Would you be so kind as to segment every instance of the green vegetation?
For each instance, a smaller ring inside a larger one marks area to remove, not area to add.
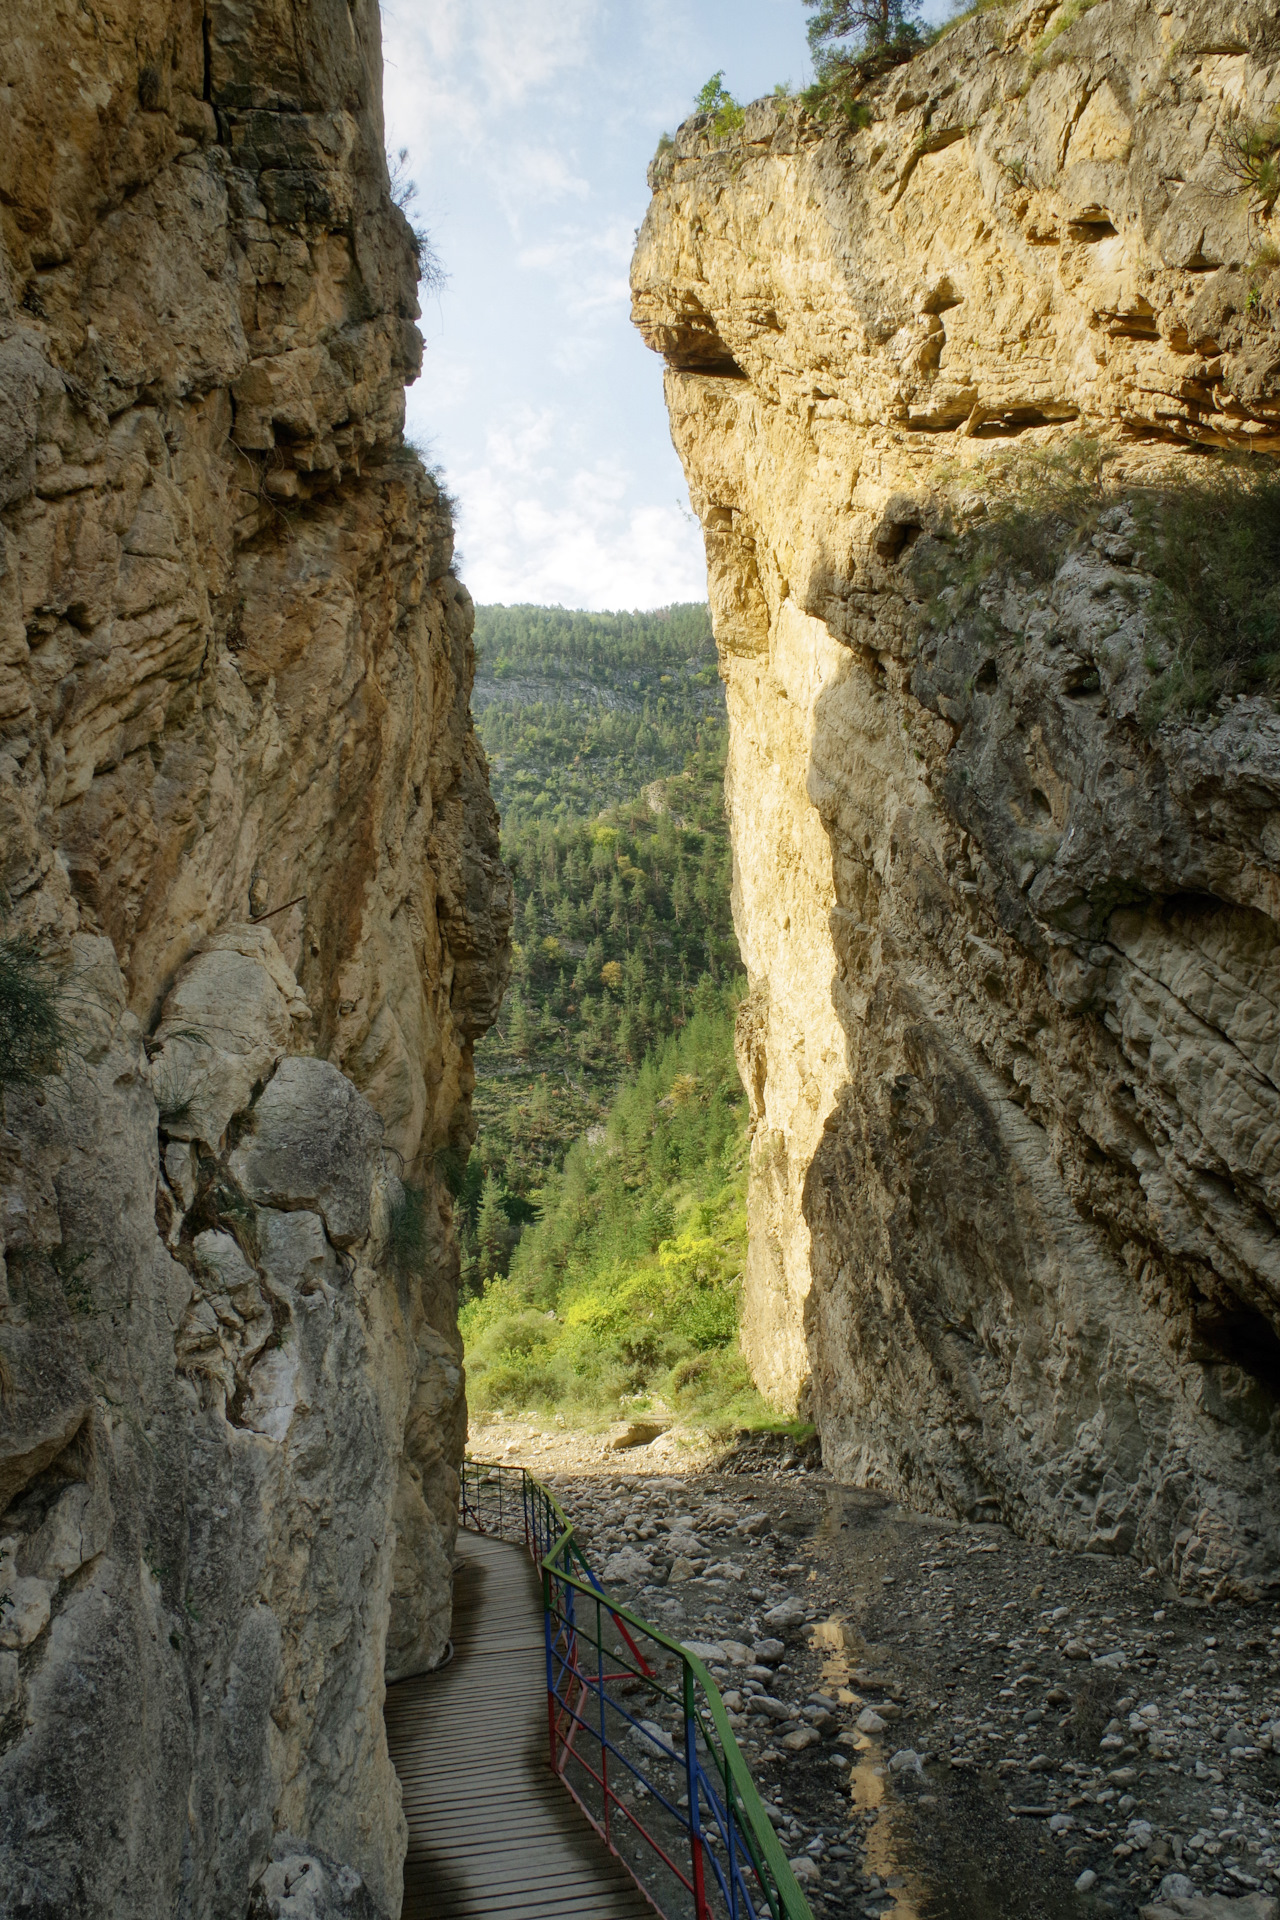
[[[1088,438],[1074,438],[1059,445],[1015,451],[994,458],[980,470],[940,468],[936,478],[943,491],[983,487],[983,514],[960,529],[919,543],[908,566],[922,600],[921,625],[940,628],[976,606],[988,577],[999,572],[1051,582],[1070,548],[1092,535],[1110,509],[1121,505],[1133,519],[1143,570],[1156,582],[1150,601],[1150,619],[1169,645],[1169,665],[1153,661],[1153,683],[1143,706],[1143,724],[1152,732],[1167,718],[1200,716],[1225,696],[1243,692],[1280,693],[1280,477],[1269,464],[1234,455],[1199,454],[1182,477],[1157,485],[1118,481],[1110,476],[1118,451]]]
[[[1280,198],[1280,112],[1264,122],[1237,121],[1220,136],[1219,148],[1228,171],[1246,188],[1253,204],[1268,216]]]
[[[1012,0],[970,0],[970,4],[965,4],[965,0],[961,0],[947,21],[937,29],[934,39],[941,39],[957,27],[978,16],[988,12],[1002,9],[1010,4]]]
[[[645,614],[588,614],[538,607],[481,607],[476,620],[477,672],[473,703],[507,837],[519,821],[592,817],[601,808],[637,798],[647,782],[683,770],[690,756],[723,745],[723,700],[707,608],[704,604],[668,608]]]
[[[1242,462],[1209,462],[1204,476],[1192,485],[1136,496],[1134,510],[1144,544],[1144,563],[1157,580],[1151,614],[1173,650],[1171,665],[1156,678],[1144,707],[1144,721],[1153,731],[1167,716],[1203,714],[1224,695],[1280,692],[1280,477],[1273,468]]]
[[[720,69],[707,81],[696,96],[695,107],[698,112],[713,115],[713,130],[718,138],[725,138],[742,127],[745,117],[745,109],[723,85],[723,69]]]
[[[389,1225],[388,1248],[390,1258],[397,1271],[405,1278],[420,1275],[425,1269],[430,1253],[426,1195],[423,1189],[412,1185],[403,1185],[392,1209]]]
[[[386,153],[389,184],[389,194],[393,204],[404,214],[411,237],[419,286],[429,294],[440,293],[447,282],[448,277],[427,230],[410,210],[417,197],[417,182],[408,175],[409,149],[402,146],[395,155]]]
[[[465,1166],[443,1155],[438,1168],[454,1193],[463,1251],[463,1324],[473,1405],[559,1411],[588,1423],[655,1406],[712,1429],[778,1424],[752,1386],[737,1346],[738,1293],[745,1256],[746,1114],[731,1044],[741,965],[730,913],[731,859],[723,799],[726,715],[705,604],[641,614],[589,614],[531,607],[477,609],[477,728],[489,755],[515,897],[512,982],[497,1024],[476,1050],[478,1140]]]
[[[603,1123],[619,1084],[691,1017],[701,984],[717,990],[741,967],[729,909],[731,863],[723,801],[726,718],[707,607],[701,603],[642,613],[586,613],[539,607],[483,607],[476,610],[477,676],[473,703],[502,819],[503,852],[516,892],[512,980],[498,1022],[476,1051],[478,1141],[465,1168],[442,1168],[458,1200],[466,1286],[472,1291],[506,1269],[521,1234],[535,1215],[542,1186],[576,1139]]]
[[[29,1083],[55,1070],[66,1035],[58,1003],[58,987],[53,972],[34,939],[19,936],[0,939],[0,1085]]]
[[[737,1345],[738,1296],[746,1251],[746,1112],[732,1054],[733,1013],[741,982],[715,989],[704,979],[698,990],[698,1008],[680,1033],[651,1055],[618,1095],[605,1125],[591,1140],[579,1139],[543,1189],[541,1218],[521,1239],[508,1277],[495,1280],[462,1310],[470,1399],[478,1407],[564,1411],[586,1420],[657,1410],[718,1430],[778,1424],[752,1384]]]
[[[840,111],[855,127],[868,124],[870,115],[855,97],[870,80],[911,58],[929,43],[919,24],[922,0],[804,0],[809,17],[807,35],[815,72],[815,82],[801,95],[805,105],[822,120]]]
[[[616,1086],[653,1046],[680,1028],[693,1010],[700,981],[722,984],[740,965],[729,909],[730,858],[722,800],[723,725],[710,729],[711,743],[691,754],[686,774],[660,782],[649,798],[606,810],[592,820],[517,818],[504,831],[504,856],[513,875],[516,901],[512,980],[498,1023],[477,1049],[476,1110],[481,1133],[463,1184],[468,1257],[489,1272],[502,1263],[499,1246],[485,1253],[476,1240],[484,1181],[492,1175],[511,1227],[529,1220],[537,1191],[572,1139],[602,1119]]]

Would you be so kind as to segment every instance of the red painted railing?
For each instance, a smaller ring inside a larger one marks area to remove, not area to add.
[[[665,1920],[812,1920],[811,1912],[773,1831],[733,1733],[715,1681],[697,1656],[606,1593],[577,1544],[573,1526],[549,1490],[522,1468],[466,1461],[463,1474],[462,1520],[471,1530],[523,1542],[541,1573],[543,1597],[550,1766]]]

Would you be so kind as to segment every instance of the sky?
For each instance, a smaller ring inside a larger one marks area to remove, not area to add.
[[[659,137],[693,112],[694,95],[713,72],[743,101],[810,77],[802,0],[382,0],[387,147],[408,149],[404,172],[417,186],[410,216],[426,227],[448,278],[441,292],[423,297],[424,370],[408,397],[408,432],[457,498],[460,571],[477,603],[530,601],[593,609],[650,607],[706,597],[704,550],[667,428],[659,359],[645,348],[629,321],[628,260],[649,198],[645,174]]]

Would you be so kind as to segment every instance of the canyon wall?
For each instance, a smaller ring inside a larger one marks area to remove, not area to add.
[[[735,853],[735,911],[750,984],[737,1039],[753,1120],[743,1347],[768,1393],[812,1413],[831,1470],[933,1510],[999,1519],[1078,1549],[1134,1553],[1198,1595],[1256,1594],[1280,1582],[1277,1394],[1280,1389],[1280,943],[1280,718],[1265,691],[1151,713],[1182,657],[1157,559],[1159,512],[1234,484],[1211,450],[1280,453],[1280,218],[1232,164],[1231,133],[1277,127],[1280,41],[1264,7],[1103,0],[1094,7],[995,6],[865,86],[853,112],[821,122],[794,100],[755,103],[737,131],[695,118],[656,159],[632,274],[635,322],[663,359],[672,432],[702,524],[731,731],[727,791]]]
[[[451,1203],[436,1166],[469,1141],[473,1043],[493,1018],[504,986],[510,903],[484,761],[470,722],[472,603],[453,572],[450,506],[403,437],[404,385],[419,373],[416,238],[388,194],[377,0],[126,0],[2,3],[0,21],[0,936],[34,941],[55,984],[64,1032],[54,1073],[4,1088],[0,1156],[0,1909],[14,1916],[227,1916],[277,1912],[285,1889],[317,1913],[397,1914],[405,1829],[381,1720],[384,1682],[433,1664],[446,1642],[463,1408]]]

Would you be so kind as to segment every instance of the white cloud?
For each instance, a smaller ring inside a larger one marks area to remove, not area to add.
[[[407,148],[420,214],[437,241],[451,280],[423,317],[428,350],[422,377],[408,397],[411,430],[440,462],[458,499],[463,576],[479,600],[544,600],[585,607],[646,606],[705,595],[705,561],[661,408],[661,364],[641,351],[629,324],[628,264],[646,197],[645,170],[661,127],[677,125],[715,64],[739,94],[766,90],[804,51],[801,0],[382,0],[388,145]]]
[[[634,238],[632,229],[623,221],[614,220],[598,228],[564,228],[534,244],[520,248],[516,261],[523,269],[551,274],[560,284],[566,314],[577,317],[590,317],[601,314],[626,316],[630,304],[629,265]]]
[[[501,155],[509,129],[503,118],[588,65],[604,0],[467,0],[383,0],[384,88],[388,125],[398,139],[414,135],[421,151],[459,143],[493,158]]]
[[[580,468],[567,475],[531,469],[523,472],[495,463],[457,476],[460,540],[465,552],[464,576],[475,600],[482,603],[524,601],[601,609],[654,606],[706,597],[705,563],[700,535],[681,505],[636,504],[630,497],[630,475],[608,468]]]

